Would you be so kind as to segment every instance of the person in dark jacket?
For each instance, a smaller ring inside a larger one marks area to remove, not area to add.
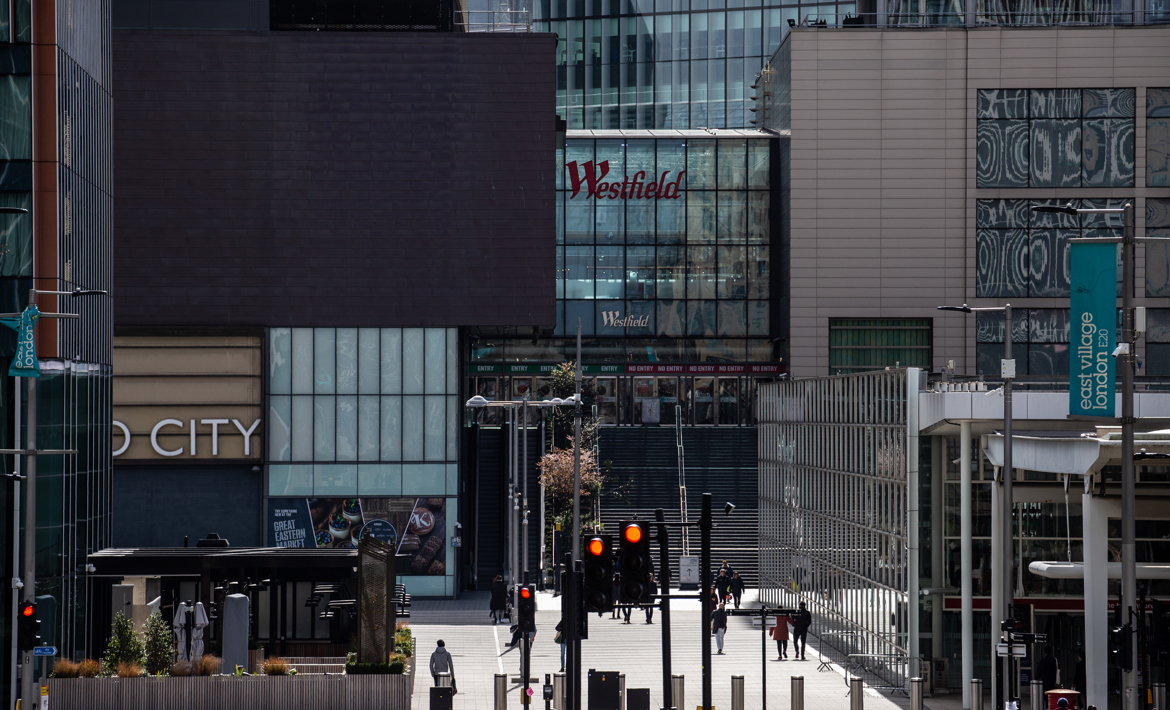
[[[1037,673],[1037,678],[1041,681],[1044,693],[1057,687],[1058,664],[1052,653],[1052,647],[1049,645],[1044,647],[1044,655],[1037,663],[1036,669]]]
[[[792,622],[793,628],[793,642],[794,656],[802,660],[806,660],[807,634],[812,622],[811,613],[807,610],[805,602],[800,602],[798,606],[798,611]]]
[[[651,603],[643,607],[646,618],[646,623],[649,624],[653,623],[652,619],[654,610],[654,605],[653,595],[658,594],[658,586],[655,578],[653,574],[650,574],[649,583],[651,599]]]
[[[730,595],[731,583],[731,577],[722,570],[721,569],[715,585],[718,593],[718,598],[720,603],[726,603]]]
[[[741,598],[745,590],[745,586],[742,579],[737,573],[733,573],[730,583],[730,590],[734,600],[734,605],[736,609],[740,609]]]
[[[490,614],[493,621],[493,625],[498,624],[499,620],[505,613],[507,606],[507,586],[502,577],[498,574],[492,582],[489,604]]]
[[[716,637],[718,655],[723,655],[723,646],[727,625],[727,615],[724,604],[720,603],[718,607],[712,614],[711,621],[713,630]]]
[[[1074,672],[1074,687],[1081,696],[1085,696],[1087,687],[1086,672],[1086,668],[1083,650],[1079,650],[1077,654],[1077,662]],[[1084,698],[1082,697],[1082,702],[1078,702],[1078,707],[1082,707]]]
[[[620,598],[620,574],[614,574],[613,591],[612,600],[616,603]],[[611,613],[611,619],[618,619],[621,612],[618,606],[613,606]],[[599,612],[599,617],[601,616],[602,612]]]

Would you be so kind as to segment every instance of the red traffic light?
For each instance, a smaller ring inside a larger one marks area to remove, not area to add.
[[[637,524],[631,524],[626,527],[624,531],[624,536],[625,540],[632,544],[636,544],[641,541],[643,535],[642,530]]]
[[[530,589],[526,587],[522,587],[520,590],[520,597],[523,599],[529,599],[532,593],[531,593]]]
[[[26,604],[22,607],[21,614],[26,617],[30,617],[34,616],[36,612],[35,605],[31,604]]]
[[[589,553],[594,556],[601,556],[604,550],[604,542],[599,538],[594,538],[588,542],[587,548]]]

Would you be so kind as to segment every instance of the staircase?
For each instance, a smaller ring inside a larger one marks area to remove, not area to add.
[[[715,526],[712,532],[712,563],[715,570],[725,558],[749,588],[758,586],[758,551],[757,430],[753,427],[701,428],[683,428],[689,522],[695,526],[690,529],[690,554],[698,557],[700,534],[697,527],[704,492],[712,493],[712,507]],[[656,508],[663,508],[667,521],[679,521],[680,515],[676,435],[674,428],[612,427],[599,431],[599,460],[612,462],[612,471],[602,495],[601,518],[606,531],[616,531],[620,522],[637,516],[641,520],[654,520]],[[674,527],[670,532],[670,554],[673,580],[678,580],[678,558],[682,551],[680,531]],[[723,510],[727,501],[736,505],[733,515],[725,516]]]

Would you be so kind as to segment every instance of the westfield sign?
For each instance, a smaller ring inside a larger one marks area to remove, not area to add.
[[[627,316],[622,319],[620,311],[602,311],[603,327],[649,327],[649,318],[648,314],[639,316]]]
[[[687,171],[680,171],[672,182],[666,181],[670,171],[663,171],[657,182],[646,182],[646,171],[638,171],[633,177],[625,176],[621,182],[603,180],[609,173],[608,160],[595,164],[590,160],[579,166],[575,160],[566,164],[570,176],[572,191],[570,199],[577,197],[581,190],[582,186],[586,186],[586,200],[595,196],[599,199],[678,199],[680,184]]]

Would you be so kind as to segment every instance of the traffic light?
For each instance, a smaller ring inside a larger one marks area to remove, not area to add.
[[[1133,650],[1132,646],[1133,640],[1133,627],[1129,624],[1125,624],[1110,631],[1110,652],[1114,657],[1115,665],[1125,672],[1133,671]]]
[[[37,615],[37,604],[30,602],[25,602],[19,607],[18,622],[18,647],[21,652],[30,651],[40,643],[39,633],[40,622]]]
[[[638,522],[623,522],[622,527],[622,534],[619,559],[620,575],[619,598],[622,603],[635,604],[650,603],[650,576],[652,569],[650,553],[649,538],[643,525]]]
[[[613,610],[613,580],[614,574],[611,537],[607,535],[598,535],[588,539],[585,546],[584,566],[584,591],[582,603],[584,612],[605,612]]]
[[[535,588],[532,585],[520,587],[519,591],[518,614],[518,626],[520,631],[527,632],[533,632],[536,630],[535,617],[536,606],[535,593]]]

